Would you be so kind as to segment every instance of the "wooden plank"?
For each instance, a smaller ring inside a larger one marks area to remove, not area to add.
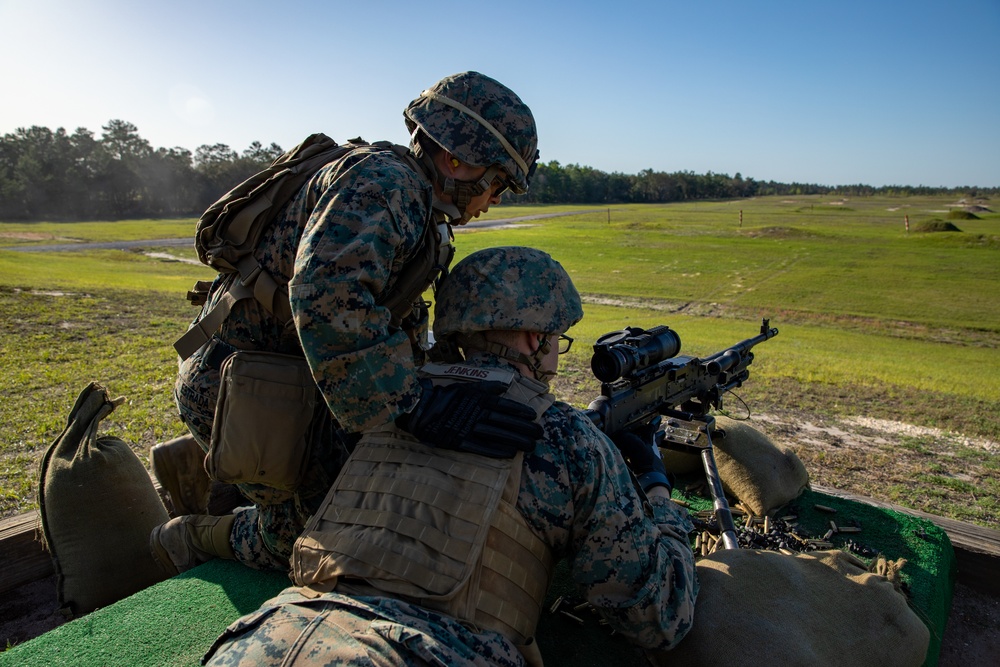
[[[811,488],[818,492],[845,499],[884,508],[919,517],[930,521],[937,525],[948,533],[953,545],[969,551],[1000,557],[1000,531],[927,513],[886,502],[853,494],[836,489],[810,484]]]
[[[33,581],[47,577],[55,571],[50,554],[42,548],[40,516],[36,510],[31,512],[6,519],[0,520],[0,552],[4,566],[0,570],[0,593]]]

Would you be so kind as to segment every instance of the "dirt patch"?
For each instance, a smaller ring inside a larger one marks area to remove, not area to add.
[[[16,645],[38,636],[67,622],[68,618],[58,611],[56,592],[56,575],[52,575],[47,578],[32,582],[2,594],[0,605],[0,652],[10,645]]]
[[[917,426],[900,422],[863,417],[852,417],[847,419],[846,423],[880,433],[897,436],[902,435],[913,437],[931,437],[937,440],[943,440],[951,444],[980,449],[990,452],[1000,452],[1000,443],[986,439],[969,437],[959,434],[947,432],[937,428]],[[891,442],[887,439],[881,440],[885,442]]]
[[[888,445],[897,442],[899,435],[913,437],[929,437],[939,442],[942,448],[946,449],[957,445],[979,449],[989,452],[1000,452],[1000,443],[981,438],[974,438],[933,428],[913,425],[900,422],[858,416],[825,423],[816,423],[800,416],[754,413],[753,419],[773,427],[767,431],[779,441],[792,441],[827,449],[850,447],[869,450],[873,445]]]
[[[743,235],[753,238],[775,238],[779,239],[788,238],[804,238],[814,236],[813,233],[800,229],[792,227],[778,226],[773,226],[754,229],[748,229],[742,232]]]
[[[37,232],[0,232],[0,239],[16,239],[19,241],[47,241],[52,238],[56,238],[50,234],[41,234]]]

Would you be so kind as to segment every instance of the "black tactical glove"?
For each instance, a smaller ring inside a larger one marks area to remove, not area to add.
[[[613,441],[621,452],[629,468],[637,478],[640,487],[645,492],[656,486],[662,486],[671,492],[672,486],[660,454],[654,431],[640,435],[632,431],[623,431],[612,437]]]
[[[531,452],[542,435],[542,427],[537,423],[535,411],[525,405],[502,397],[505,387],[500,382],[458,383],[446,386],[434,386],[427,379],[420,379],[423,394],[412,411],[397,418],[395,424],[428,444],[441,448],[473,453],[496,458],[512,458],[518,451]]]

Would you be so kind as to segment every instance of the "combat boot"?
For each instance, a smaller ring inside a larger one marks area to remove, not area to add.
[[[235,555],[230,544],[230,536],[236,515],[230,514],[225,516],[191,515],[177,517],[155,527],[150,533],[150,549],[154,559],[164,571],[173,576],[216,558],[234,559]]]
[[[155,445],[150,450],[151,468],[159,483],[168,494],[173,510],[172,515],[176,516],[207,513],[211,481],[204,467],[205,453],[195,439],[189,435]]]

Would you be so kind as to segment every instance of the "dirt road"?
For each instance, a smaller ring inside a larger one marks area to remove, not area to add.
[[[194,244],[191,237],[178,238],[137,240],[126,241],[61,243],[26,246],[22,245],[0,246],[0,249],[21,252],[60,252],[84,250],[118,249],[123,250],[132,248],[155,247],[159,248],[168,247],[190,247]],[[505,218],[482,220],[474,220],[464,225],[452,228],[457,232],[482,229],[503,227],[517,223],[535,220],[603,212],[608,209],[587,209],[577,211],[541,214],[511,218]]]

